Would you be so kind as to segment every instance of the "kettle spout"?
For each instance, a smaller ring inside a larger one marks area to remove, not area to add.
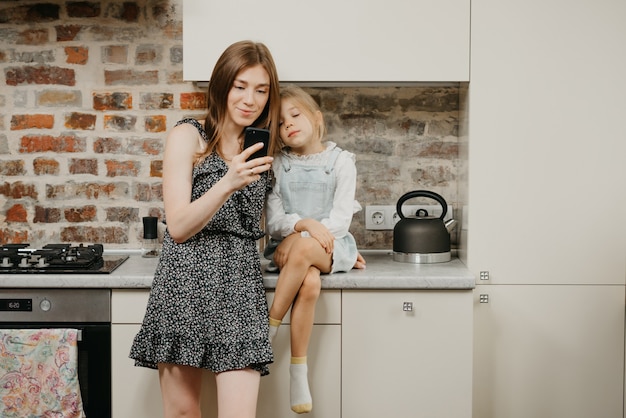
[[[448,232],[451,232],[457,225],[458,223],[459,222],[454,219],[450,219],[444,223],[445,226]]]

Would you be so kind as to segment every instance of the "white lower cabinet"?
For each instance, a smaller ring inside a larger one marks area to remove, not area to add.
[[[469,290],[423,291],[351,290],[324,290],[317,305],[315,323],[308,354],[309,382],[313,398],[313,410],[307,418],[371,418],[388,417],[469,418],[471,414],[473,292]],[[138,290],[116,290],[112,291],[112,397],[114,418],[157,418],[163,416],[157,371],[135,366],[128,356],[131,344],[142,322],[149,293],[148,289]],[[261,379],[257,416],[261,418],[292,418],[298,415],[290,410],[289,390],[290,335],[287,315],[274,343],[275,363],[270,366],[270,375]],[[206,372],[203,383],[202,408],[204,418],[216,418],[215,385],[213,374]],[[268,291],[268,301],[272,299],[273,293]]]
[[[474,364],[474,418],[587,418],[592,417],[623,418],[624,326],[624,287],[617,285],[478,285],[474,292],[476,298]]]
[[[473,299],[471,290],[422,291],[344,290],[342,294],[342,418],[410,417],[415,418],[470,418],[472,409],[472,337]]]
[[[128,357],[130,347],[143,319],[149,291],[144,290],[112,290],[112,388],[113,418],[157,418],[163,416],[158,376],[157,371],[134,366],[133,360]],[[313,398],[313,410],[307,418],[341,418],[341,291],[336,290],[323,291],[317,306],[315,323],[308,356],[309,374],[309,381]],[[274,343],[275,362],[270,367],[270,375],[261,379],[257,414],[258,418],[283,418],[299,416],[290,410],[289,391],[290,335],[289,330],[289,316],[287,316]],[[203,418],[216,418],[215,384],[213,375],[208,372],[204,374],[202,402]],[[268,291],[268,298],[271,302],[274,293]]]
[[[317,303],[314,329],[310,342],[308,356],[309,384],[313,400],[313,412],[304,415],[308,418],[341,418],[341,290],[324,290]],[[290,406],[289,371],[290,357],[290,334],[289,330],[290,318],[288,314],[283,321],[273,345],[274,353],[274,362],[270,367],[270,376],[262,377],[257,412],[257,418],[292,418],[298,416],[302,416],[291,411]],[[273,298],[273,292],[268,292],[268,304]]]
[[[158,375],[157,371],[141,367],[135,367],[133,360],[128,357],[133,339],[140,327],[144,314],[149,294],[149,290],[123,290],[113,289],[112,294],[112,418],[157,418],[163,416]]]
[[[112,324],[112,418],[119,418],[131,417],[136,418],[155,418],[163,416],[159,385],[158,374],[156,370],[138,367],[134,367],[134,362],[128,356],[133,339],[139,328],[140,324]]]

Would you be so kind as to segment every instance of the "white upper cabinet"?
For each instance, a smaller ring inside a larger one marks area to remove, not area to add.
[[[472,54],[468,109],[469,163],[469,205],[468,266],[477,277],[481,271],[490,271],[490,284],[607,284],[624,285],[626,277],[626,223],[619,221],[626,213],[626,142],[624,132],[626,84],[626,24],[626,1],[608,0],[567,2],[535,0],[504,2],[497,0],[472,0]]]
[[[270,0],[263,2],[252,0],[227,1],[221,0],[183,0],[184,79],[190,81],[207,81],[217,59],[227,46],[237,41],[247,39],[262,42],[269,47],[275,60],[281,81],[298,82],[436,82],[469,81],[470,25],[470,0],[339,0],[318,0],[314,2],[295,2],[287,0]]]

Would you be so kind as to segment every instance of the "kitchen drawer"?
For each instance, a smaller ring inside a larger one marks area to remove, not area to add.
[[[140,324],[143,320],[150,292],[150,289],[112,289],[111,310],[112,324]]]
[[[112,292],[112,323],[123,324],[138,324],[142,323],[149,295],[149,289],[114,289]],[[341,290],[323,290],[316,305],[315,324],[341,324]],[[267,291],[268,307],[271,303],[274,295],[274,291]],[[290,323],[289,311],[283,321],[286,325]]]

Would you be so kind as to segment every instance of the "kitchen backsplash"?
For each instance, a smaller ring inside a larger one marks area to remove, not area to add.
[[[162,150],[167,132],[181,117],[202,117],[206,102],[205,90],[182,80],[182,0],[108,1],[78,2],[0,1],[0,157],[0,243],[30,242],[34,246],[50,242],[100,242],[111,248],[141,247],[142,216],[163,216],[161,185]],[[406,191],[425,189],[440,192],[457,213],[462,208],[467,160],[463,151],[463,86],[453,85],[324,87],[304,86],[321,104],[328,127],[328,139],[357,154],[357,200],[363,205],[395,204]],[[355,215],[351,229],[360,248],[392,248],[392,231],[365,231],[365,210]]]

